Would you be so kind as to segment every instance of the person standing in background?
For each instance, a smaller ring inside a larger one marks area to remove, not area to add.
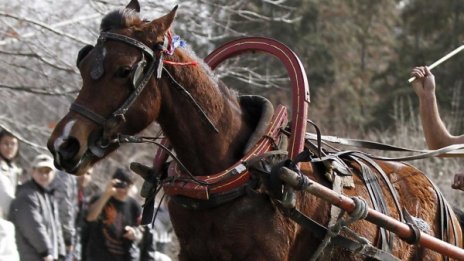
[[[167,255],[156,250],[157,244],[156,239],[160,238],[156,234],[153,224],[149,224],[147,225],[141,225],[137,228],[143,233],[142,238],[138,246],[140,254],[138,261],[171,261],[172,259]],[[133,185],[129,193],[130,196],[136,199],[138,198],[138,189]],[[141,197],[139,199],[139,204],[143,202]]]
[[[93,199],[86,216],[88,235],[86,236],[87,242],[82,242],[84,248],[83,251],[84,260],[89,261],[101,261],[105,260],[112,261],[136,261],[139,257],[138,244],[142,238],[142,234],[138,227],[141,219],[141,207],[135,199],[129,196],[129,192],[133,184],[131,174],[121,169],[117,169],[108,183],[105,190],[102,195]]]
[[[72,175],[62,171],[57,171],[55,177],[52,182],[50,186],[51,189],[54,190],[54,196],[58,204],[58,210],[60,219],[64,242],[66,247],[66,261],[72,261],[75,245],[75,241],[76,231],[75,226],[78,203],[77,192],[77,184],[76,177]]]
[[[0,261],[19,261],[19,255],[15,239],[15,230],[14,225],[10,222],[4,219],[3,211],[0,206]]]
[[[15,198],[16,190],[18,183],[19,178],[22,173],[22,169],[17,166],[14,161],[18,155],[19,151],[19,142],[17,138],[11,133],[5,130],[1,130],[0,133],[0,207],[3,209],[4,213],[8,213],[10,207],[11,201]]]
[[[85,260],[83,257],[83,250],[85,248],[82,243],[88,242],[88,236],[89,232],[86,225],[86,217],[91,199],[100,194],[100,190],[96,184],[92,182],[92,173],[94,172],[93,168],[89,168],[84,174],[77,177],[77,211],[75,223],[76,233],[75,241],[74,260],[77,261]]]
[[[55,170],[53,160],[49,155],[41,154],[36,157],[32,164],[32,171],[31,175],[32,179],[23,184],[18,190],[17,196],[13,201],[10,208],[10,218],[15,226],[16,234],[16,239],[21,261],[48,261],[63,260],[65,253],[65,249],[58,212],[58,205],[53,195],[50,185],[55,176]]]

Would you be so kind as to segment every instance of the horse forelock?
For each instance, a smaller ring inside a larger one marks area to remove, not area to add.
[[[144,21],[137,12],[131,9],[119,9],[121,10],[116,10],[109,13],[103,17],[100,27],[101,32],[105,32],[114,29],[121,29],[130,27],[135,26],[141,26]]]

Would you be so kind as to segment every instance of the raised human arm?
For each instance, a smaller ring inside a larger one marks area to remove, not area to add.
[[[427,67],[417,67],[412,70],[411,75],[417,78],[411,83],[419,99],[419,104],[420,116],[424,134],[429,149],[437,149],[454,144],[464,143],[464,135],[456,136],[450,134],[440,116],[435,91],[435,80],[434,76]]]
[[[116,180],[113,179],[111,182],[109,182],[103,194],[99,197],[97,201],[90,205],[86,219],[89,222],[93,222],[97,220],[101,213],[104,207],[110,198],[116,193],[116,189],[114,187]]]

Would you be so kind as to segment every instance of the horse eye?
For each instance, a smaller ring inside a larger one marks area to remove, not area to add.
[[[131,73],[131,69],[132,71],[131,67],[127,66],[122,66],[120,67],[119,67],[115,74],[116,77],[121,78],[127,78]]]

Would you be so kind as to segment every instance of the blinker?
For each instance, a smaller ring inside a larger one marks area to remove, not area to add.
[[[94,63],[93,63],[90,75],[93,80],[97,80],[101,78],[103,76],[104,72],[104,66],[103,62],[106,55],[106,49],[100,41],[99,42],[95,48],[96,54]]]

